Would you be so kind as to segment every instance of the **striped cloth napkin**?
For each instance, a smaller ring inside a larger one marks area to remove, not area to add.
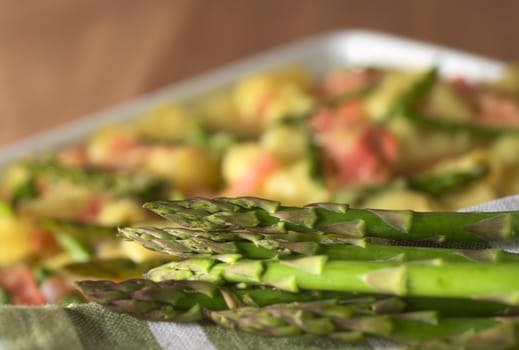
[[[381,348],[381,342],[373,339],[366,343],[351,345],[323,338],[269,338],[225,329],[209,324],[182,324],[167,322],[147,322],[125,315],[110,312],[95,304],[85,304],[66,307],[52,306],[39,307],[5,306],[0,307],[0,350],[22,350],[36,349],[40,350],[72,349],[76,350],[87,349],[97,350],[132,349],[158,350],[162,349],[173,350],[261,350],[285,350],[300,349],[309,350],[328,349],[332,350],[367,349]]]
[[[125,315],[110,312],[95,304],[84,304],[65,307],[55,306],[34,307],[14,306],[0,306],[0,350],[21,350],[38,349],[47,350],[72,349],[76,350],[87,349],[101,350],[105,349],[194,350],[266,350],[312,350],[325,349],[329,350],[362,349],[389,349],[394,348],[390,343],[375,339],[369,339],[366,343],[350,345],[323,338],[283,338],[263,337],[236,331],[229,330],[209,324],[198,323],[182,324],[167,322],[147,322]],[[476,206],[465,210],[494,211],[519,209],[519,196],[511,196]]]

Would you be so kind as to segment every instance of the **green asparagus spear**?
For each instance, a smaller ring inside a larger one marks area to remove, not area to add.
[[[462,190],[474,184],[475,182],[483,180],[489,172],[489,167],[484,164],[477,164],[469,169],[452,169],[437,173],[427,173],[407,178],[399,178],[388,184],[356,186],[348,186],[337,191],[332,198],[332,202],[338,202],[349,203],[350,206],[358,208],[365,207],[366,202],[379,196],[383,196],[388,192],[401,189],[420,193],[424,193],[428,195],[438,197],[451,194],[456,191]]]
[[[82,223],[82,222],[53,219],[49,219],[42,222],[42,227],[56,234],[65,234],[70,236],[87,245],[92,246],[106,240],[115,240],[117,237],[117,227]]]
[[[119,282],[103,280],[87,280],[77,282],[78,287],[89,300],[100,304],[114,311],[129,314],[139,318],[152,320],[189,321],[202,319],[203,315],[200,310],[223,310],[246,306],[263,306],[286,302],[294,302],[313,301],[327,299],[335,299],[343,301],[364,301],[371,311],[380,314],[434,310],[443,316],[482,317],[491,317],[509,315],[517,315],[519,310],[502,303],[478,300],[473,300],[454,298],[406,298],[356,294],[352,293],[317,291],[301,291],[296,294],[265,286],[259,287],[237,288],[230,286],[221,287],[207,281],[183,281],[169,280],[156,282],[146,279],[130,279]],[[197,312],[188,312],[189,318],[184,314],[191,310]]]
[[[12,191],[10,198],[10,203],[13,207],[17,207],[19,203],[24,201],[33,199],[38,197],[39,194],[35,178],[33,177],[29,177],[24,181],[17,185]]]
[[[363,240],[356,240],[347,238],[341,239],[340,235],[302,233],[296,232],[288,232],[284,234],[263,233],[253,233],[245,231],[230,231],[210,232],[181,228],[129,227],[119,229],[120,234],[126,239],[137,242],[149,249],[168,254],[180,259],[199,257],[209,257],[221,254],[239,254],[243,257],[253,259],[266,259],[316,255],[325,255],[332,259],[363,260],[390,260],[401,261],[426,260],[440,258],[450,262],[519,262],[519,255],[508,253],[498,249],[464,250],[457,249],[399,246],[395,246],[373,243]]]
[[[309,291],[297,293],[292,293],[270,288],[255,287],[242,289],[228,287],[222,288],[212,283],[201,281],[177,281],[171,280],[160,282],[155,282],[145,279],[130,279],[118,283],[105,280],[90,280],[77,282],[78,287],[89,300],[99,303],[113,311],[126,313],[142,319],[183,322],[199,320],[203,318],[203,310],[224,310],[244,306],[262,306],[285,302],[319,300],[323,298],[339,298],[343,299],[358,298],[354,294],[327,292]],[[394,302],[391,307],[399,311],[400,303]],[[362,299],[371,302],[377,301],[374,297]]]
[[[416,125],[422,127],[439,130],[445,132],[464,132],[477,137],[489,137],[494,138],[505,134],[516,133],[519,130],[505,127],[493,127],[486,125],[480,125],[473,123],[466,123],[446,118],[449,116],[435,117],[427,116],[420,113],[419,108],[420,103],[425,99],[427,94],[430,90],[438,78],[438,71],[436,68],[430,70],[410,89],[408,93],[403,95],[393,109],[393,115],[403,116]]]
[[[239,253],[250,257],[262,259],[272,258],[278,255],[287,256],[295,254],[312,255],[317,251],[319,244],[314,240],[290,240],[290,238],[299,235],[303,238],[317,238],[317,235],[295,233],[286,235],[286,239],[278,239],[274,238],[262,239],[260,234],[256,234],[245,231],[237,232],[211,232],[197,231],[181,228],[130,227],[119,229],[120,235],[126,239],[134,241],[149,249],[166,253],[181,259],[197,256],[210,256],[220,254],[232,254]]]
[[[68,252],[75,262],[86,262],[95,256],[95,252],[97,247],[107,241],[115,241],[117,237],[117,227],[105,226],[81,223],[81,222],[52,219],[48,219],[41,223],[43,228],[53,233],[57,241],[64,250]]]
[[[303,207],[293,207],[283,206],[278,202],[254,197],[240,197],[238,198],[217,198],[213,199],[197,198],[175,201],[159,201],[146,203],[144,206],[180,226],[206,230],[229,230],[244,229],[261,232],[284,233],[288,231],[311,232],[341,234],[352,238],[375,237],[396,240],[416,241],[425,240],[432,240],[440,242],[467,242],[485,244],[489,241],[510,241],[516,239],[519,231],[519,211],[485,212],[417,212],[409,210],[386,210],[349,208],[347,204],[333,203],[320,203],[310,204]]]
[[[145,276],[155,281],[171,279],[186,280],[204,280],[222,284],[229,283],[243,283],[255,285],[266,285],[293,292],[301,290],[313,290],[373,293],[407,296],[470,298],[497,301],[514,305],[519,305],[519,281],[516,277],[519,265],[512,263],[490,264],[450,263],[440,259],[412,262],[374,261],[355,261],[333,260],[321,255],[293,259],[267,260],[240,259],[240,256],[226,256],[225,262],[216,259],[202,258],[170,262],[149,271]]]
[[[514,329],[518,321],[516,318],[449,318],[439,319],[435,311],[381,315],[359,313],[355,308],[355,304],[343,304],[336,300],[321,300],[317,301],[272,305],[260,308],[256,307],[244,307],[232,310],[216,311],[206,310],[208,317],[218,324],[226,327],[269,336],[287,336],[302,335],[327,336],[348,342],[360,341],[367,335],[382,337],[396,342],[400,344],[418,346],[422,349],[447,349],[475,348],[510,349],[515,347],[519,341]]]
[[[0,305],[6,305],[10,303],[11,301],[11,297],[8,292],[4,290],[4,289],[0,287]]]
[[[482,164],[477,164],[472,169],[464,170],[453,170],[437,174],[426,174],[410,178],[407,182],[408,187],[413,190],[437,196],[458,190],[479,180],[486,176],[489,172],[489,168]]]
[[[169,186],[168,182],[162,179],[149,174],[141,173],[135,173],[131,174],[119,172],[107,171],[95,168],[74,168],[65,166],[52,159],[44,159],[40,160],[28,161],[22,163],[33,177],[45,177],[59,180],[63,180],[96,188],[103,191],[107,191],[118,196],[129,196],[138,198],[144,200],[163,198],[167,195],[167,190]]]
[[[98,278],[119,280],[124,279],[141,277],[143,273],[152,268],[160,265],[166,262],[164,259],[154,259],[147,261],[138,263],[128,258],[114,258],[110,259],[99,259],[82,262],[71,263],[64,266],[63,270],[77,277],[88,278]]]

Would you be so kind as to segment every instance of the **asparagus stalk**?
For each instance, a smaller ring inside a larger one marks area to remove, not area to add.
[[[422,193],[437,197],[457,191],[461,190],[485,178],[489,171],[489,167],[484,164],[477,164],[469,169],[453,169],[437,173],[427,173],[415,176],[405,179],[398,179],[389,184],[375,185],[370,185],[351,187],[351,186],[341,189],[332,197],[332,202],[339,202],[348,203],[353,207],[365,207],[365,203],[369,200],[392,190],[400,188]]]
[[[479,317],[514,315],[518,314],[518,310],[502,303],[477,300],[442,298],[406,298],[370,295],[363,295],[352,293],[317,291],[305,291],[293,293],[265,286],[259,287],[237,288],[230,286],[223,287],[204,281],[169,280],[158,282],[137,278],[117,282],[105,280],[86,280],[77,282],[77,286],[90,301],[98,303],[113,311],[130,314],[138,318],[150,320],[185,321],[201,320],[204,316],[201,310],[224,310],[247,306],[260,307],[280,303],[314,301],[326,299],[336,299],[343,302],[348,301],[363,302],[362,310],[382,314],[435,310],[439,315],[446,316]]]
[[[298,293],[292,293],[266,287],[256,287],[241,289],[229,287],[222,288],[210,282],[198,281],[178,281],[172,280],[157,282],[145,279],[130,279],[120,282],[116,282],[105,280],[92,280],[78,281],[77,285],[83,294],[91,301],[99,303],[112,311],[126,313],[141,319],[152,320],[186,322],[200,320],[204,318],[203,310],[223,310],[246,306],[264,306],[279,303],[318,300],[325,298],[339,298],[344,299],[359,298],[352,294],[328,292],[309,291]],[[399,311],[402,306],[398,300],[388,300],[392,309]],[[371,307],[369,303],[375,303],[376,299],[372,297],[361,299],[366,301],[366,307]]]
[[[516,277],[518,265],[513,263],[492,264],[452,263],[439,259],[418,262],[362,261],[331,260],[326,256],[317,255],[298,259],[270,260],[241,259],[237,256],[226,257],[225,263],[216,259],[204,258],[190,259],[178,262],[174,261],[150,270],[145,276],[155,281],[171,279],[184,280],[204,280],[219,284],[230,283],[243,283],[255,285],[266,285],[293,292],[304,290],[338,291],[425,297],[455,297],[497,301],[513,305],[519,305],[519,281]]]
[[[242,289],[220,288],[213,284],[200,281],[168,281],[157,283],[143,279],[134,279],[117,283],[110,281],[78,281],[79,288],[90,300],[95,301],[116,312],[123,312],[139,318],[148,320],[185,322],[196,321],[208,317],[221,325],[273,336],[297,335],[302,334],[325,335],[350,342],[360,340],[366,335],[381,336],[404,343],[419,343],[423,346],[425,341],[432,341],[436,346],[441,341],[449,341],[449,337],[465,341],[497,340],[499,345],[510,344],[514,340],[503,326],[506,320],[515,321],[511,318],[446,318],[439,321],[435,312],[403,312],[403,307],[399,300],[390,298],[378,299],[336,294],[341,299],[329,299],[334,293],[318,293],[314,292],[290,293],[268,288],[254,288]],[[491,330],[497,333],[490,340],[482,334]],[[474,338],[471,331],[478,331],[480,338]]]
[[[88,246],[93,247],[103,241],[110,240],[115,240],[117,237],[117,227],[113,226],[107,226],[83,223],[82,222],[53,219],[47,219],[42,222],[42,227],[56,234],[61,234],[68,235]]]
[[[438,71],[436,68],[428,71],[424,75],[398,102],[393,109],[393,115],[397,115],[405,117],[414,124],[418,126],[450,133],[459,132],[463,132],[478,137],[493,138],[507,134],[516,133],[519,131],[512,128],[502,127],[494,127],[486,125],[480,125],[473,123],[469,123],[461,122],[446,118],[449,116],[434,117],[423,115],[418,108],[420,104],[424,99],[438,78]]]
[[[148,249],[169,254],[177,258],[181,259],[222,254],[241,254],[252,258],[267,259],[277,256],[290,256],[294,254],[314,255],[318,249],[317,235],[313,235],[297,233],[287,234],[285,239],[273,237],[263,238],[263,235],[242,231],[231,232],[227,231],[217,232],[210,232],[198,231],[182,228],[130,227],[119,229],[120,235],[125,239],[137,242]],[[300,241],[293,239],[295,237],[301,237]]]
[[[24,165],[33,177],[43,177],[69,181],[74,183],[96,188],[102,191],[107,191],[118,196],[129,196],[138,198],[142,200],[148,200],[160,198],[164,198],[169,185],[167,181],[149,174],[141,173],[137,173],[131,174],[118,172],[108,171],[96,168],[78,168],[66,167],[51,159],[38,160],[25,162]]]
[[[117,237],[117,227],[88,224],[79,222],[53,219],[48,219],[41,222],[43,228],[53,233],[57,241],[65,251],[67,251],[74,260],[84,262],[89,260],[94,257],[96,248],[105,242],[115,241]]]
[[[245,258],[256,259],[266,259],[317,255],[325,255],[332,259],[363,260],[387,260],[402,261],[425,260],[440,258],[450,262],[519,262],[519,255],[507,253],[499,249],[465,250],[456,249],[401,246],[395,246],[373,243],[363,240],[343,238],[339,235],[288,232],[284,234],[258,233],[253,233],[245,231],[228,231],[210,232],[181,228],[131,227],[119,229],[120,234],[126,239],[137,242],[149,249],[168,254],[180,259],[199,257],[209,257],[221,254],[238,254]]]
[[[437,174],[426,174],[411,178],[407,182],[408,187],[413,190],[437,196],[461,189],[485,177],[489,172],[489,167],[482,164],[476,164],[472,169],[464,170],[453,170]]]
[[[63,270],[75,276],[75,277],[105,279],[119,280],[140,277],[144,273],[150,269],[161,265],[167,262],[163,259],[153,259],[137,263],[137,262],[127,258],[113,258],[109,259],[97,259],[88,261],[71,263],[64,266]]]
[[[401,344],[418,346],[422,349],[433,349],[446,348],[455,349],[476,347],[481,348],[510,349],[517,345],[518,341],[514,328],[518,321],[516,318],[449,318],[439,319],[435,312],[404,313],[387,315],[361,314],[354,309],[355,304],[343,304],[336,300],[322,300],[318,301],[272,305],[261,308],[255,307],[244,307],[232,310],[216,311],[206,311],[207,316],[221,326],[269,336],[289,336],[309,334],[316,336],[327,336],[348,342],[362,341],[365,335],[379,336]]]
[[[320,203],[310,204],[303,207],[293,207],[283,206],[279,202],[253,197],[240,197],[238,198],[217,198],[213,199],[197,198],[174,201],[159,201],[146,203],[145,207],[179,225],[191,228],[206,230],[232,230],[243,229],[259,232],[284,233],[291,231],[340,234],[352,238],[373,237],[395,240],[417,241],[422,240],[433,240],[439,242],[467,242],[485,244],[489,241],[509,241],[515,239],[519,231],[519,211],[483,212],[419,212],[408,210],[386,210],[349,208],[347,204],[333,203]]]

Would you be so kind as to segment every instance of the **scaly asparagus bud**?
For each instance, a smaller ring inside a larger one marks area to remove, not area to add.
[[[246,231],[201,231],[183,228],[130,227],[119,229],[120,235],[129,240],[137,242],[149,249],[169,254],[177,258],[208,257],[221,254],[239,254],[243,257],[254,259],[268,259],[278,257],[282,258],[298,256],[325,255],[332,259],[363,260],[393,260],[397,261],[426,260],[440,258],[450,262],[458,261],[463,262],[519,262],[519,255],[507,253],[497,249],[465,250],[442,248],[395,246],[372,243],[362,239],[353,239],[334,234],[318,234],[294,232],[290,231],[284,234],[266,233],[253,233]]]
[[[290,231],[340,234],[351,238],[374,237],[396,240],[433,240],[441,242],[466,242],[509,241],[515,239],[519,231],[519,211],[485,212],[417,212],[409,210],[386,210],[349,208],[346,204],[334,203],[315,203],[300,207],[292,207],[282,206],[279,202],[250,197],[240,197],[238,198],[219,198],[211,199],[197,198],[175,201],[161,201],[146,203],[145,207],[173,222],[184,227],[206,230],[232,230],[245,229],[260,232],[283,233]]]
[[[120,282],[116,282],[105,280],[89,280],[77,282],[79,289],[90,301],[96,302],[113,311],[130,314],[141,319],[184,322],[199,320],[203,318],[202,310],[224,310],[244,306],[264,306],[276,303],[317,300],[324,298],[337,298],[344,299],[359,298],[352,294],[343,293],[311,291],[300,293],[291,293],[271,288],[254,287],[242,289],[232,288],[223,288],[211,283],[202,281],[170,281],[155,282],[144,279],[130,279]],[[377,302],[373,296],[369,298],[363,298],[367,305],[372,302]],[[398,310],[402,306],[395,301],[389,308]]]
[[[348,342],[362,341],[365,335],[382,337],[403,345],[418,346],[422,349],[455,348],[492,348],[507,349],[516,345],[518,340],[513,327],[519,322],[514,318],[448,318],[440,319],[434,311],[380,315],[355,311],[355,303],[345,304],[335,300],[322,300],[318,301],[271,305],[262,308],[254,307],[244,307],[232,310],[216,311],[207,310],[206,314],[216,323],[222,326],[268,336],[287,336],[302,335],[327,336]]]
[[[65,166],[52,159],[42,159],[23,163],[24,165],[33,176],[49,178],[68,181],[74,183],[91,187],[120,196],[130,196],[146,200],[150,200],[154,198],[164,198],[167,190],[170,185],[166,180],[146,173],[133,173],[131,174],[113,171],[109,172],[94,168],[74,168]]]

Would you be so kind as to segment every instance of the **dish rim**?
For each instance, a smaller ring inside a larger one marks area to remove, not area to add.
[[[504,68],[504,62],[483,56],[452,48],[392,34],[364,29],[351,29],[320,33],[293,41],[249,56],[165,86],[132,99],[27,136],[0,147],[0,168],[22,156],[66,145],[85,137],[104,125],[125,121],[161,103],[182,101],[214,91],[253,73],[301,63],[312,65],[314,70],[323,70],[334,65],[345,64],[380,64],[403,67],[437,65],[441,73],[446,75],[460,73],[476,80],[487,79],[497,76]]]

